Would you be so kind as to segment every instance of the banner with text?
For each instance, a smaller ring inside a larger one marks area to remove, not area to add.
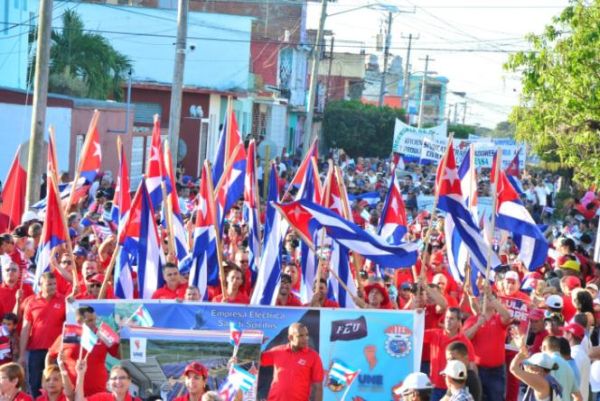
[[[229,326],[232,321],[243,331],[238,356],[240,363],[248,372],[258,374],[258,383],[255,392],[246,393],[244,400],[265,400],[272,381],[272,368],[260,368],[260,352],[288,342],[288,326],[297,321],[308,326],[310,347],[318,351],[327,371],[324,394],[324,401],[338,401],[343,394],[349,399],[367,400],[392,399],[392,389],[400,384],[407,374],[418,369],[420,365],[424,325],[423,315],[412,311],[393,311],[266,307],[209,303],[179,303],[175,301],[118,301],[79,301],[71,305],[67,320],[74,323],[74,310],[80,305],[91,305],[96,311],[98,318],[116,328],[121,327],[121,356],[142,372],[153,372],[152,382],[147,378],[136,383],[142,398],[159,391],[170,401],[172,396],[183,393],[181,375],[186,362],[197,359],[209,367],[209,386],[214,389],[224,380],[227,361],[233,349],[228,342]],[[130,327],[131,317],[141,306],[155,324],[152,328]],[[340,368],[356,374],[347,376],[335,376]],[[340,380],[340,377],[352,377],[352,380]]]

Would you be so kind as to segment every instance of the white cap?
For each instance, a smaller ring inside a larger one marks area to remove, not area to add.
[[[547,307],[559,309],[563,307],[563,300],[561,296],[554,294],[549,296],[545,299],[545,303]]]
[[[22,217],[21,222],[23,224],[33,220],[39,220],[37,213],[33,211],[29,210],[25,212]]]
[[[401,395],[413,390],[421,390],[434,388],[429,378],[426,374],[419,372],[414,372],[407,375],[403,382],[401,387],[393,391],[397,395]]]
[[[512,270],[506,272],[504,278],[506,279],[510,279],[514,280],[518,282],[520,281],[518,273]]]
[[[556,363],[555,363],[550,356],[542,352],[539,352],[534,354],[523,362],[524,364],[529,365],[537,366],[549,370],[556,370],[558,367]]]
[[[446,366],[443,371],[440,372],[441,375],[445,375],[453,379],[458,380],[466,380],[467,376],[467,370],[465,365],[463,362],[456,360],[452,360],[447,362]]]

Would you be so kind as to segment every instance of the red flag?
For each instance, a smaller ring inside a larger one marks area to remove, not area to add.
[[[6,229],[11,230],[20,224],[22,215],[24,214],[26,190],[27,173],[20,159],[20,145],[16,153],[5,181],[4,187],[2,191],[2,204],[0,207],[0,212],[8,216],[8,227],[0,227],[3,231]]]
[[[79,344],[81,339],[82,331],[82,326],[78,324],[74,324],[64,323],[63,328],[62,339],[63,343]]]
[[[521,177],[519,167],[519,154],[521,149],[519,148],[515,154],[514,158],[505,170],[505,171],[508,176],[512,176],[516,177],[520,179]]]
[[[100,340],[106,344],[109,348],[115,344],[119,343],[120,339],[119,335],[113,330],[111,326],[104,322],[102,322],[98,329],[96,334]]]
[[[301,163],[295,175],[290,184],[292,186],[300,186],[302,183],[307,170],[308,166],[311,161],[312,157],[315,157],[315,159],[318,159],[318,143],[316,138],[311,145],[304,159]]]
[[[80,177],[84,177],[87,182],[89,183],[93,182],[101,167],[102,159],[102,155],[97,125],[99,117],[99,111],[95,110],[87,132],[80,156],[78,169]]]

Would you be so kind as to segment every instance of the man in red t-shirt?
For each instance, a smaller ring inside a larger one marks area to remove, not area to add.
[[[177,299],[184,300],[185,294],[187,288],[187,284],[181,282],[179,271],[176,264],[169,262],[167,262],[162,270],[163,277],[165,281],[165,285],[154,292],[151,299]]]
[[[292,279],[290,275],[283,273],[285,274],[281,274],[280,279],[279,291],[276,302],[276,306],[302,306],[302,303],[300,299],[292,293]]]
[[[105,367],[106,357],[109,353],[113,356],[118,358],[119,352],[119,344],[115,343],[110,348],[102,341],[98,341],[88,356],[85,349],[81,350],[81,356],[87,359],[88,369],[86,372],[84,380],[84,392],[86,397],[97,393],[106,391],[106,384],[108,380],[108,373]],[[48,351],[46,358],[46,366],[49,366],[55,362],[61,352],[65,367],[72,383],[76,382],[76,371],[75,367],[80,354],[80,344],[76,343],[63,343],[61,335],[54,342]],[[76,314],[77,323],[81,325],[85,324],[95,333],[97,332],[96,319],[96,314],[94,309],[89,306],[82,306],[77,309]]]
[[[484,398],[489,401],[503,401],[506,386],[505,363],[505,346],[507,331],[512,319],[510,312],[505,308],[501,302],[489,292],[485,312],[477,316],[473,316],[466,320],[463,330],[466,336],[471,340],[475,350],[475,360],[481,381]]]
[[[0,308],[3,313],[14,312],[12,313],[17,313],[14,309],[17,298],[17,292],[22,291],[19,295],[19,300],[22,301],[35,293],[30,285],[24,283],[20,289],[19,282],[19,268],[15,263],[8,259],[6,259],[2,266],[2,284],[0,284]]]
[[[330,307],[339,308],[339,304],[338,302],[327,297],[328,289],[327,280],[321,278],[318,283],[316,281],[313,287],[313,296],[310,302],[304,305],[306,306],[319,307]]]
[[[267,401],[307,401],[311,399],[315,401],[323,401],[323,384],[324,372],[322,362],[318,353],[308,347],[309,335],[307,327],[301,323],[294,323],[289,326],[288,333],[289,344],[274,347],[262,353],[261,358],[261,366],[274,366],[273,379]]]
[[[438,401],[446,394],[447,388],[444,378],[439,374],[446,365],[446,349],[447,345],[455,341],[459,341],[463,343],[467,346],[469,353],[469,360],[473,361],[475,357],[474,349],[471,342],[462,331],[461,316],[461,312],[459,308],[447,308],[444,318],[444,328],[436,329],[429,329],[425,330],[424,339],[424,345],[429,347],[431,356],[430,377],[434,387],[432,394],[431,401]]]
[[[47,351],[56,339],[60,336],[65,318],[65,301],[63,297],[56,293],[56,280],[54,274],[49,271],[40,276],[40,293],[31,297],[24,310],[23,324],[21,330],[19,360],[22,366],[28,365],[29,385],[33,396],[38,397],[40,393],[41,382]]]

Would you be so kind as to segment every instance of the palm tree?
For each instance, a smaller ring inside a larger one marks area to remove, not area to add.
[[[72,10],[66,10],[62,16],[63,24],[62,30],[53,30],[51,37],[49,90],[56,93],[61,93],[76,96],[100,99],[108,99],[121,100],[123,96],[121,84],[125,75],[131,68],[130,60],[111,46],[107,39],[100,35],[86,32],[82,21],[78,14]]]

